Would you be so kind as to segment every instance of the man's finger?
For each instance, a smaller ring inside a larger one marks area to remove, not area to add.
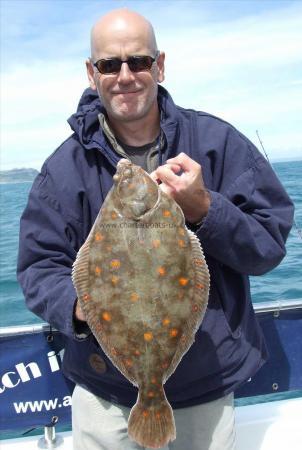
[[[158,179],[169,186],[173,188],[174,188],[179,184],[180,178],[179,176],[175,174],[171,168],[167,165],[163,166],[161,166],[157,168],[155,172],[154,172],[156,176],[157,181]]]
[[[78,299],[76,304],[75,311],[75,316],[78,320],[85,321],[86,321],[86,318],[82,310],[78,301]]]
[[[175,174],[179,173],[182,169],[181,168],[178,164],[165,164],[165,166],[161,166],[159,167],[164,167],[168,168],[174,172]],[[157,182],[161,181],[158,176],[157,173],[158,168],[156,170],[149,174],[153,181]]]
[[[167,163],[173,165],[177,165],[185,172],[189,172],[193,170],[195,171],[200,169],[200,165],[195,161],[189,157],[189,156],[182,152],[183,153],[181,153],[175,157],[167,160]]]
[[[154,181],[159,184],[160,181],[156,173],[156,170],[151,173],[149,175],[153,181]]]
[[[180,165],[178,164],[167,162],[165,165],[166,166],[170,169],[176,174],[180,172],[182,169]]]

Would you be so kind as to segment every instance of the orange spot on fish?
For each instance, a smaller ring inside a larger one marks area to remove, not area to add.
[[[171,337],[175,337],[179,334],[179,330],[175,328],[172,328],[169,333]]]
[[[108,312],[106,311],[102,313],[102,318],[106,321],[108,322],[111,321],[111,314]]]
[[[115,356],[117,356],[117,352],[115,348],[116,347],[112,347],[111,349],[111,353]]]
[[[147,395],[149,398],[154,398],[155,396],[155,395],[154,391],[149,391]]]
[[[197,258],[193,260],[195,261],[194,262],[196,266],[202,266],[204,264],[203,260]]]
[[[163,369],[167,369],[169,367],[169,363],[165,361],[166,362],[161,363],[163,364],[161,365]]]
[[[192,308],[193,312],[198,312],[199,308],[198,309],[198,305],[194,304]]]
[[[101,268],[98,266],[97,265],[95,269],[95,273],[98,277],[101,273]]]
[[[119,269],[121,265],[120,260],[116,259],[112,259],[114,260],[111,260],[110,264],[111,268],[115,269]]]
[[[140,356],[141,353],[140,352],[138,349],[135,349],[134,353],[136,356]]]
[[[83,296],[83,300],[86,302],[90,300],[90,298],[91,298],[89,294],[84,294]]]
[[[182,236],[186,235],[185,234],[185,229],[183,228],[179,228],[178,233]]]
[[[144,336],[145,341],[149,342],[152,341],[153,337],[153,336],[152,332],[146,332],[145,331]]]
[[[171,211],[167,210],[164,210],[163,212],[163,216],[166,217],[170,217],[171,215]]]
[[[160,240],[158,239],[156,239],[152,241],[152,244],[153,248],[159,248],[160,246]]]
[[[169,325],[170,323],[170,319],[168,318],[166,318],[162,320],[162,324],[165,326]]]
[[[157,271],[160,276],[164,276],[166,274],[166,270],[165,267],[161,266],[157,268]]]
[[[144,410],[142,414],[144,418],[147,418],[149,416],[149,412],[146,410]]]
[[[115,285],[119,282],[119,277],[118,277],[114,275],[113,275],[111,279],[112,284]]]
[[[126,359],[125,361],[125,365],[128,367],[132,367],[133,363],[131,359]]]
[[[159,412],[158,411],[155,415],[156,419],[160,420],[159,419],[161,418],[161,413]]]
[[[157,382],[157,380],[154,376],[153,378],[152,376],[151,381],[152,384],[156,384]]]
[[[186,286],[188,284],[189,280],[189,279],[184,277],[180,277],[178,280],[180,285],[182,286]]]
[[[184,240],[180,239],[178,241],[178,246],[182,248],[184,248],[186,245]]]
[[[130,298],[132,302],[134,302],[138,301],[139,297],[137,293],[136,292],[132,292],[134,293],[131,293]]]
[[[117,213],[114,211],[112,211],[111,213],[111,217],[114,221],[118,216]]]
[[[204,289],[204,284],[200,283],[196,283],[195,286],[197,289]]]
[[[96,231],[95,237],[95,241],[96,241],[98,242],[103,240],[104,238],[104,237],[101,233],[97,232]]]

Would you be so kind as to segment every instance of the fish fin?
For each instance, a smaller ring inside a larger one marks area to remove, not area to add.
[[[175,353],[170,365],[165,374],[164,383],[168,379],[175,370],[183,356],[189,349],[195,340],[195,332],[192,334],[192,330],[197,331],[201,323],[207,308],[209,292],[210,280],[209,272],[200,242],[196,235],[192,231],[187,230],[190,238],[192,253],[192,262],[194,270],[194,293],[192,303],[192,313],[183,327],[183,331],[179,341],[180,343]]]
[[[72,281],[77,293],[77,295],[83,310],[85,309],[85,301],[83,301],[83,296],[88,293],[89,281],[89,267],[90,247],[90,243],[93,238],[96,229],[98,225],[99,219],[101,215],[105,205],[108,202],[105,200],[93,225],[84,243],[80,248],[78,252],[75,260],[72,267]],[[109,191],[108,197],[110,193]]]
[[[72,281],[76,291],[79,304],[84,314],[86,320],[91,330],[97,338],[99,334],[96,330],[100,330],[101,326],[99,318],[96,312],[95,306],[90,296],[89,283],[89,261],[90,245],[90,241],[91,240],[87,239],[78,252],[76,259],[73,264],[72,271]]]
[[[195,275],[194,296],[193,301],[196,306],[198,310],[199,314],[197,314],[198,319],[195,324],[196,330],[200,325],[204,316],[207,307],[209,294],[210,284],[210,276],[208,268],[203,251],[198,238],[192,231],[188,230],[192,247],[192,258]],[[190,322],[189,326],[191,327],[192,323]],[[192,319],[194,316],[192,314]]]
[[[90,249],[89,240],[87,240],[82,246],[78,252],[76,259],[73,264],[72,271],[72,281],[76,289],[78,298],[80,302],[82,308],[84,309],[85,303],[83,300],[83,296],[87,293],[89,277],[88,270],[88,265],[89,253]]]
[[[172,409],[165,396],[164,390],[162,390],[162,398],[155,403],[148,407],[144,403],[140,394],[138,396],[138,400],[131,410],[128,422],[128,433],[129,437],[143,447],[158,449],[165,446],[169,441],[173,441],[176,437],[176,431],[174,418]]]

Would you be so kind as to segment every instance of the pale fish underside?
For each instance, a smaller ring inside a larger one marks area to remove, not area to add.
[[[128,422],[128,436],[143,447],[160,448],[177,437],[172,409],[166,398],[163,386],[192,344],[197,330],[200,325],[206,309],[209,290],[209,273],[200,244],[196,236],[186,228],[183,213],[175,201],[163,192],[144,170],[124,159],[119,162],[112,189],[108,194],[86,241],[79,251],[73,269],[72,278],[82,310],[92,331],[103,350],[123,375],[139,389],[137,402],[132,408]]]

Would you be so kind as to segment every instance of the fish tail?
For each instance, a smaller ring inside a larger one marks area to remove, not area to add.
[[[129,437],[143,447],[153,448],[155,449],[163,447],[170,441],[174,440],[176,437],[176,431],[173,413],[172,409],[166,398],[164,391],[159,394],[163,397],[153,402],[148,401],[144,402],[142,397],[139,393],[138,400],[131,410],[128,422],[128,433]]]

